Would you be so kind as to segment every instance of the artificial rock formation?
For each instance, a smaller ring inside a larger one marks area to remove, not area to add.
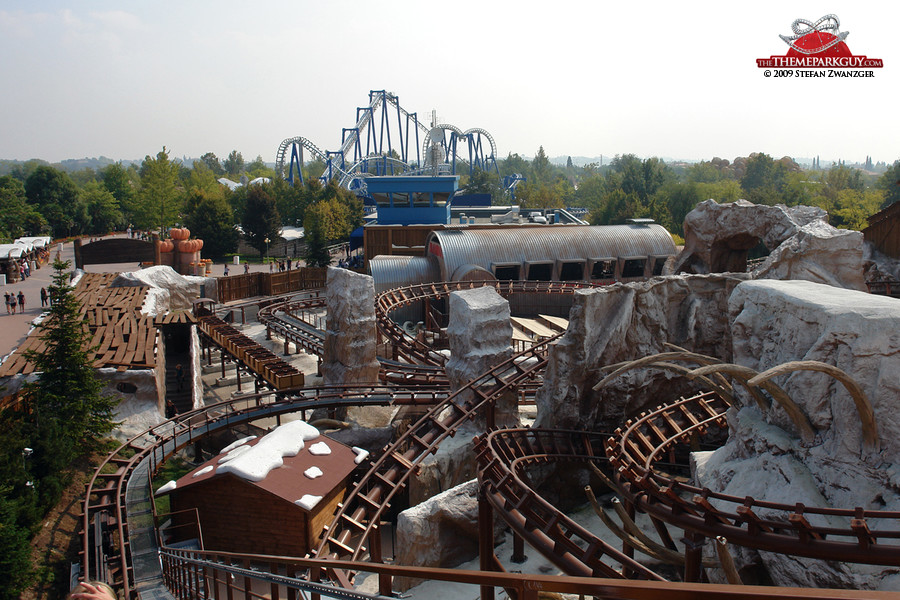
[[[455,392],[496,365],[510,358],[513,353],[509,302],[499,295],[493,287],[487,286],[451,293],[449,301],[449,324],[447,328],[451,356],[445,365],[451,392]],[[497,406],[498,412],[503,412],[502,418],[497,418],[497,424],[512,424],[511,420],[518,420],[514,404],[506,407]],[[473,394],[465,392],[457,396],[457,404],[472,400]]]
[[[760,371],[794,360],[816,360],[835,366],[850,374],[862,387],[874,408],[878,447],[865,444],[861,415],[845,387],[825,373],[798,371],[775,380],[801,408],[815,429],[815,441],[803,444],[793,424],[776,405],[763,414],[754,402],[729,411],[729,441],[718,450],[693,456],[695,476],[700,485],[725,494],[790,504],[850,509],[860,506],[868,509],[900,511],[900,301],[802,281],[750,281],[738,285],[730,300],[734,363]],[[775,584],[900,590],[900,576],[896,568],[837,563],[745,550],[736,553],[739,564],[761,562]],[[806,513],[815,525],[827,525],[826,519]],[[772,516],[760,508],[760,516]]]
[[[851,289],[864,290],[864,240],[860,232],[834,228],[828,224],[826,211],[817,207],[801,206],[794,207],[757,205],[744,200],[722,204],[709,200],[699,203],[684,220],[685,248],[675,261],[675,272],[706,273],[747,271],[747,253],[761,242],[770,252],[766,261],[751,274],[754,279],[802,279]]]
[[[336,385],[370,383],[378,381],[379,365],[376,354],[376,329],[374,281],[371,277],[343,269],[328,267],[326,283],[326,299],[327,313],[323,363],[321,368],[325,385]]]
[[[866,291],[864,276],[864,238],[861,232],[835,228],[823,222],[812,222],[802,227],[791,237],[778,246],[751,275],[753,279],[803,280],[854,290]]]
[[[731,360],[731,343],[727,317],[728,299],[733,289],[744,277],[736,275],[693,275],[657,278],[644,282],[620,284],[577,292],[569,318],[568,331],[552,349],[543,385],[536,398],[538,409],[537,427],[605,430],[610,432],[626,418],[651,404],[696,389],[681,378],[669,372],[648,369],[629,372],[597,392],[592,389],[603,377],[602,367],[668,350],[667,342],[692,351],[713,356],[726,361]]]
[[[154,315],[161,315],[171,311],[190,310],[194,300],[203,296],[216,299],[216,279],[212,278],[180,275],[170,266],[155,266],[136,271],[118,274],[109,287],[124,287],[145,286],[149,288],[142,310],[143,314]]]
[[[470,480],[400,513],[397,520],[395,563],[403,565],[453,568],[477,556],[479,531],[477,494],[478,490],[477,480]],[[398,577],[395,581],[395,590],[405,591],[420,581]],[[495,538],[499,535],[499,519],[495,526]]]
[[[512,356],[512,332],[509,303],[490,286],[450,293],[449,306],[450,320],[447,330],[451,355],[445,366],[452,393],[458,391],[470,381]],[[473,437],[485,429],[486,415],[480,414],[474,422],[440,445],[436,453],[427,456],[422,462],[419,470],[410,483],[410,504],[416,504],[475,476]],[[519,426],[516,398],[511,393],[509,397],[497,402],[494,407],[495,424],[499,426]],[[456,396],[457,403],[461,404],[473,399],[475,394],[465,391]]]

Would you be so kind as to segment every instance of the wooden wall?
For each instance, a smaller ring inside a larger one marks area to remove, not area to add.
[[[885,209],[869,218],[869,227],[863,230],[865,240],[871,243],[881,252],[890,257],[900,259],[900,202],[896,202]]]

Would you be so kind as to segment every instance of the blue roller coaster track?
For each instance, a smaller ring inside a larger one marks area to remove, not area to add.
[[[302,166],[307,156],[322,161],[326,167],[320,179],[325,183],[335,178],[341,186],[362,195],[366,192],[365,178],[380,175],[444,175],[457,173],[457,162],[466,161],[470,175],[477,169],[499,173],[496,144],[490,133],[480,128],[463,130],[453,125],[432,123],[429,127],[420,122],[416,113],[402,108],[396,95],[383,90],[369,92],[369,105],[356,108],[356,123],[354,127],[343,129],[340,149],[333,151],[324,151],[307,138],[300,136],[284,139],[279,146],[276,159],[276,172],[291,183],[303,182]]]

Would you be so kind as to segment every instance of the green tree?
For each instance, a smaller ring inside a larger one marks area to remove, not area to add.
[[[877,185],[885,194],[884,200],[881,208],[885,208],[900,200],[900,160],[893,163],[883,174],[878,180]]]
[[[262,156],[258,155],[252,162],[247,165],[246,170],[251,179],[261,177],[265,177],[273,179],[275,175],[274,169],[267,166],[263,160]]]
[[[868,218],[877,212],[884,201],[884,191],[871,189],[860,191],[853,189],[844,189],[838,193],[837,207],[835,211],[829,215],[831,224],[838,227],[846,228],[860,231],[868,226]]]
[[[246,207],[241,223],[245,239],[253,247],[262,255],[267,249],[266,239],[273,241],[279,238],[281,227],[281,222],[275,201],[266,186],[258,185],[247,186]]]
[[[304,257],[307,266],[314,267],[326,267],[331,264],[332,258],[328,250],[327,242],[322,231],[318,227],[314,226],[309,228],[305,228],[306,253]]]
[[[538,152],[532,160],[530,174],[534,182],[540,184],[545,184],[550,182],[552,177],[552,166],[544,150],[543,146],[540,146]]]
[[[31,547],[27,530],[18,521],[19,514],[18,503],[15,499],[11,498],[12,492],[10,486],[4,485],[0,490],[0,580],[3,584],[0,588],[0,600],[18,600],[21,593],[33,577],[31,562]],[[21,459],[21,449],[17,449],[16,458]]]
[[[90,224],[87,233],[103,234],[122,229],[124,218],[114,195],[98,182],[94,181],[85,185],[80,192],[81,201],[85,205],[89,218]]]
[[[237,180],[244,171],[244,160],[240,152],[233,150],[225,160],[223,166],[226,173],[230,178]]]
[[[486,171],[476,167],[473,171],[468,180],[463,192],[467,194],[491,194],[492,204],[495,199],[499,199],[502,194],[499,177],[495,171]]]
[[[134,222],[133,211],[140,183],[137,171],[123,167],[119,162],[106,167],[101,174],[104,187],[114,196],[123,215],[123,220],[130,224]]]
[[[24,185],[17,179],[9,175],[0,177],[0,239],[7,242],[12,242],[15,238],[27,235],[39,235],[47,225],[46,220],[34,207],[27,202]]]
[[[191,231],[194,237],[204,240],[203,255],[215,259],[222,259],[226,254],[234,253],[237,247],[238,238],[232,208],[225,198],[222,192],[211,192],[202,188],[193,188],[188,192],[184,218],[185,224]]]
[[[55,237],[63,237],[81,232],[76,228],[81,221],[78,190],[75,184],[67,174],[52,167],[46,166],[38,166],[29,176],[25,182],[25,191],[28,201],[39,210],[50,226]]]
[[[92,363],[89,329],[80,312],[80,307],[68,283],[68,263],[58,260],[53,263],[53,282],[49,287],[52,303],[47,317],[38,326],[42,333],[43,350],[29,350],[24,354],[38,372],[37,380],[25,386],[25,395],[29,408],[26,431],[31,441],[33,452],[30,463],[40,506],[49,508],[56,502],[66,482],[64,476],[65,470],[80,453],[94,448],[97,441],[114,428],[115,399],[102,394],[102,384]]]
[[[221,177],[225,174],[225,170],[216,155],[210,151],[201,156],[200,160],[206,165],[216,178]]]
[[[141,182],[140,201],[134,216],[136,225],[142,229],[161,228],[160,234],[164,235],[165,230],[179,221],[182,207],[178,187],[179,165],[169,160],[168,150],[164,146],[155,158],[146,155],[141,167]]]

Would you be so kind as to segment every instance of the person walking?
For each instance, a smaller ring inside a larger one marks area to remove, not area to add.
[[[184,378],[184,369],[182,364],[178,363],[175,368],[176,379],[179,391],[183,390]]]
[[[244,274],[249,274],[250,270],[249,265],[249,263],[245,262],[244,265]]]
[[[11,314],[9,303],[10,298],[10,294],[9,292],[5,292],[5,294],[4,305],[6,309],[8,314]]]
[[[25,297],[22,291],[20,290],[18,294],[18,303],[20,311],[20,312],[24,313],[25,307]]]
[[[229,268],[227,262],[224,266],[224,276],[226,276],[226,278],[229,274]]]
[[[40,291],[41,306],[45,308],[48,304],[48,295],[46,290],[47,289],[42,287]]]
[[[9,294],[7,302],[8,311],[15,316],[16,312],[16,304],[17,306],[16,298],[14,294]]]

